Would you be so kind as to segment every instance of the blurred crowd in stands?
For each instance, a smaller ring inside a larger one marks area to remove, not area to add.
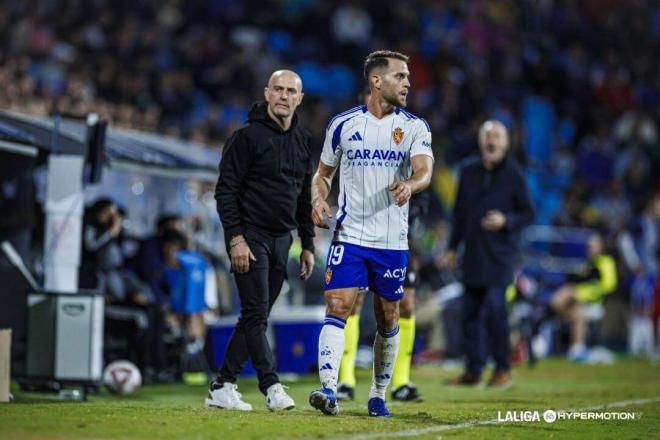
[[[255,0],[99,0],[81,1],[51,0],[0,3],[0,108],[44,115],[83,116],[93,110],[116,125],[154,131],[219,147],[244,121],[252,101],[260,96],[272,69],[290,67],[303,77],[305,100],[298,112],[312,134],[319,154],[329,117],[358,103],[363,90],[362,61],[369,51],[386,47],[409,54],[412,89],[409,110],[426,118],[432,127],[436,165],[432,187],[433,201],[425,227],[415,237],[427,262],[440,252],[454,195],[456,164],[477,151],[477,128],[486,118],[499,119],[510,129],[513,153],[527,170],[531,191],[537,206],[537,223],[597,229],[604,235],[608,251],[616,255],[623,275],[621,285],[629,289],[641,275],[657,278],[660,242],[660,144],[660,4],[650,0],[520,1],[403,0],[383,6],[382,1]]]
[[[425,117],[433,128],[438,169],[476,152],[476,128],[487,116],[503,121],[512,132],[519,159],[529,166],[535,199],[545,201],[538,221],[587,226],[604,223],[615,229],[642,210],[649,193],[657,190],[660,155],[658,132],[660,101],[660,66],[655,61],[660,53],[660,5],[651,1],[606,0],[541,2],[505,0],[481,1],[399,1],[384,9],[378,1],[358,0],[339,3],[315,0],[261,1],[224,0],[166,1],[75,1],[53,0],[2,3],[0,12],[0,107],[40,114],[84,115],[93,110],[120,126],[153,130],[221,147],[230,133],[244,121],[251,102],[260,96],[271,70],[284,65],[301,73],[307,97],[299,112],[320,146],[329,116],[355,104],[363,87],[361,61],[371,49],[387,47],[411,54],[412,111]],[[438,198],[448,207],[452,197],[437,187]],[[564,200],[567,209],[558,210]]]

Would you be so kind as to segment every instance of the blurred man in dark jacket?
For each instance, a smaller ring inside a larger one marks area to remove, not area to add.
[[[300,278],[307,279],[311,274],[314,262],[313,246],[314,228],[311,218],[311,189],[312,166],[310,155],[310,135],[299,124],[295,111],[302,101],[302,81],[294,71],[281,70],[273,73],[264,92],[266,102],[257,103],[252,107],[247,124],[235,132],[225,145],[215,195],[241,303],[241,315],[229,342],[220,375],[211,385],[205,405],[229,409],[252,410],[251,406],[241,400],[235,382],[249,356],[258,374],[259,388],[266,397],[266,405],[271,411],[294,408],[294,402],[285,392],[276,373],[272,351],[266,338],[267,318],[286,277],[286,263],[292,240],[291,231],[297,228],[302,245]]]
[[[464,245],[461,264],[465,289],[463,311],[464,350],[466,357],[465,373],[451,382],[458,385],[472,385],[478,383],[489,351],[493,354],[495,370],[489,382],[489,386],[504,387],[511,385],[509,353],[509,334],[505,295],[506,286],[512,281],[514,268],[519,247],[519,237],[521,229],[532,222],[534,213],[525,178],[522,171],[513,158],[507,155],[509,141],[506,129],[499,121],[487,121],[480,127],[479,136],[480,159],[468,163],[462,168],[453,218],[453,228],[448,250],[441,260],[444,265],[453,268],[457,267],[459,246]]]
[[[159,357],[160,347],[163,352],[162,333],[159,329],[158,310],[155,306],[155,301],[152,290],[131,271],[127,269],[119,240],[122,233],[121,217],[117,206],[113,200],[106,198],[100,198],[86,211],[83,239],[83,256],[80,271],[79,283],[81,287],[98,289],[102,291],[106,299],[105,315],[106,319],[105,327],[109,334],[126,339],[128,343],[126,356],[137,364],[147,381],[151,380],[153,375],[165,368],[165,362]]]

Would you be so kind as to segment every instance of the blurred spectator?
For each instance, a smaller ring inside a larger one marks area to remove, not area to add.
[[[587,250],[588,261],[578,273],[568,275],[566,283],[553,294],[550,303],[552,309],[569,322],[571,329],[571,344],[567,356],[570,360],[579,361],[584,361],[588,354],[586,346],[587,318],[585,309],[589,304],[601,304],[604,296],[613,292],[617,286],[617,271],[615,262],[613,257],[605,253],[603,238],[598,234],[594,234],[589,238]]]
[[[447,251],[441,259],[441,265],[455,269],[458,264],[458,252],[462,248],[461,266],[463,270],[465,292],[463,296],[462,320],[464,341],[465,363],[464,373],[449,383],[456,385],[475,385],[480,382],[483,369],[490,350],[495,362],[495,369],[488,384],[495,387],[507,387],[511,385],[508,315],[506,305],[505,290],[512,281],[518,257],[520,231],[534,220],[534,211],[523,173],[509,153],[509,138],[505,126],[498,121],[488,120],[480,127],[479,136],[480,158],[467,163],[462,170],[453,214],[452,231]]]
[[[206,294],[207,272],[212,270],[204,257],[200,254],[194,251],[186,249],[188,238],[177,230],[167,230],[163,237],[162,256],[165,267],[163,275],[163,284],[167,290],[169,298],[168,309],[170,313],[169,320],[178,333],[185,336],[185,350],[182,354],[182,363],[184,370],[210,372],[203,353],[206,335],[206,328],[203,313],[208,309],[205,298]]]
[[[160,372],[165,368],[164,349],[159,323],[159,314],[154,296],[149,286],[139,280],[134,273],[126,269],[119,239],[121,232],[121,220],[117,206],[112,200],[103,198],[96,201],[86,212],[83,236],[83,254],[80,272],[80,287],[100,289],[106,299],[106,317],[108,321],[106,328],[110,333],[119,332],[128,340],[127,357],[135,362],[145,375],[149,376],[153,372]]]
[[[123,255],[118,239],[121,232],[121,220],[117,206],[112,200],[103,198],[96,201],[89,209],[85,216],[85,222],[83,236],[83,250],[82,265],[80,273],[80,287],[95,288],[100,289],[106,297],[107,302],[121,304],[133,303],[140,305],[145,305],[153,301],[151,290],[137,279],[133,274],[125,269]]]

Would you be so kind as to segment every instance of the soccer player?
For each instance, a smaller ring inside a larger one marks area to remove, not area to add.
[[[316,226],[327,228],[332,214],[326,200],[335,170],[341,163],[339,204],[334,239],[329,251],[325,274],[326,317],[319,339],[319,373],[322,388],[310,393],[310,405],[328,415],[337,415],[339,408],[336,396],[339,364],[343,353],[345,324],[358,294],[358,287],[368,286],[374,294],[374,309],[378,330],[374,344],[374,360],[372,384],[369,395],[368,410],[371,416],[390,417],[385,399],[399,345],[399,302],[403,296],[403,283],[408,262],[408,202],[412,194],[422,191],[430,184],[433,162],[430,127],[425,121],[404,110],[410,85],[407,55],[391,51],[377,51],[368,55],[364,64],[364,73],[370,89],[368,102],[338,115],[330,121],[318,169],[312,181],[312,218]]]

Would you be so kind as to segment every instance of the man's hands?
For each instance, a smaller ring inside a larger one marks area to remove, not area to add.
[[[306,281],[311,275],[313,270],[314,264],[314,254],[309,250],[304,249],[300,256],[300,265],[301,271],[299,276],[301,280]]]
[[[318,227],[326,229],[329,229],[330,227],[324,218],[324,213],[329,218],[333,218],[332,212],[329,206],[326,201],[321,199],[318,199],[313,202],[312,207],[312,219],[314,224]]]
[[[409,200],[412,194],[412,184],[407,181],[399,181],[391,184],[388,188],[392,193],[396,205],[400,207],[406,204]]]
[[[481,227],[488,231],[497,231],[502,229],[506,224],[506,216],[501,211],[495,210],[489,210],[481,221]],[[435,263],[437,267],[453,270],[457,269],[458,265],[458,260],[456,251],[450,249],[440,256],[436,258]]]
[[[234,237],[233,237],[230,243],[230,253],[232,268],[236,273],[248,273],[250,266],[250,261],[256,261],[256,258],[251,251],[243,235],[239,235]]]
[[[501,212],[497,210],[489,210],[483,218],[482,217],[481,224],[482,228],[488,231],[496,231],[500,230],[505,226],[506,222],[506,216]]]

